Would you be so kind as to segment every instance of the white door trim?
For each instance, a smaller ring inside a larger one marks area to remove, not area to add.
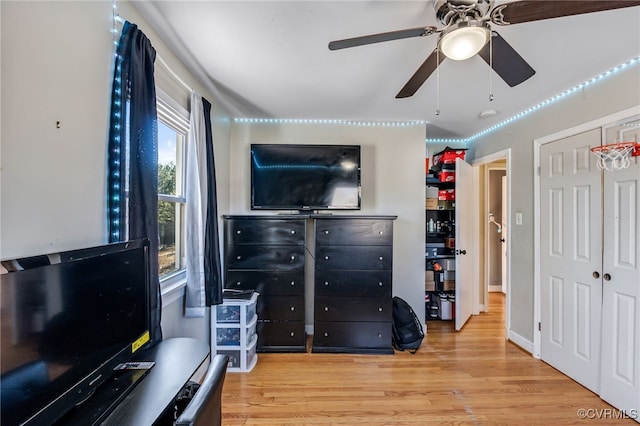
[[[511,147],[485,156],[474,159],[471,164],[476,169],[480,166],[499,160],[506,158],[507,162],[506,167],[507,194],[506,207],[507,214],[506,219],[506,223],[507,229],[511,229],[511,195],[512,191],[511,178],[512,175],[511,170],[512,165],[511,152]],[[506,239],[507,251],[507,289],[505,299],[506,310],[505,321],[505,336],[511,340],[511,258],[511,233],[509,232]],[[481,239],[479,233],[480,226],[475,226],[476,234],[474,239],[475,243],[474,252],[479,254],[480,250],[480,243]],[[488,288],[486,284],[484,287],[484,301],[488,300]],[[485,217],[481,213],[480,217]]]
[[[595,119],[591,121],[539,138],[533,140],[534,180],[534,309],[533,328],[534,332],[533,351],[532,355],[536,358],[540,359],[540,342],[541,338],[539,324],[541,320],[540,289],[540,196],[540,177],[539,173],[540,165],[540,150],[542,145],[549,143],[604,126],[611,123],[636,115],[640,113],[640,105],[637,105],[619,112]]]

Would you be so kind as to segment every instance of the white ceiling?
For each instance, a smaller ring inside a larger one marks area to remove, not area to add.
[[[436,46],[437,35],[393,41],[329,52],[328,41],[376,33],[430,25],[443,27],[436,21],[432,1],[161,1],[135,2],[136,7],[180,59],[211,87],[228,97],[227,105],[233,117],[295,119],[341,119],[375,121],[428,120],[427,134],[428,138],[466,138],[593,77],[640,55],[640,7],[636,7],[494,28],[505,38],[536,71],[534,77],[511,89],[477,56],[465,61],[446,60],[439,68],[439,103],[436,73],[432,75],[413,97],[398,100],[394,97]],[[479,118],[479,113],[488,109],[498,110],[498,115],[487,119]],[[439,105],[440,115],[434,114]]]

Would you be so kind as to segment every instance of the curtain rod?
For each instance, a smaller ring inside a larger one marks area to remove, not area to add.
[[[194,89],[189,85],[174,71],[171,68],[166,62],[160,55],[156,50],[156,58],[161,65],[167,70],[174,79],[190,92],[194,92]],[[124,24],[125,21],[126,20],[119,15],[114,16],[115,21],[119,22],[120,24]]]

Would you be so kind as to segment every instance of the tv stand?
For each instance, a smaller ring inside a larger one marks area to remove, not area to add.
[[[155,361],[153,368],[146,370],[122,370],[117,372],[87,400],[76,407],[60,420],[60,424],[119,425],[151,425],[172,405],[179,392],[209,357],[209,344],[193,338],[172,338],[160,342],[153,347],[139,352],[133,360],[140,361]]]

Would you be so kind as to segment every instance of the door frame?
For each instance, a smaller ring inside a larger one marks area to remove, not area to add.
[[[534,177],[534,289],[533,348],[532,354],[535,358],[540,359],[541,345],[541,332],[540,328],[541,314],[541,296],[540,289],[541,285],[540,280],[541,275],[540,268],[540,251],[541,247],[540,236],[541,227],[540,226],[541,217],[540,206],[540,152],[542,145],[550,143],[581,133],[599,128],[620,120],[639,114],[640,110],[640,104],[636,106],[566,129],[533,140],[533,157],[534,165],[533,169]]]
[[[479,166],[483,166],[498,160],[506,159],[506,183],[507,187],[506,192],[507,196],[505,201],[507,214],[505,220],[507,229],[511,229],[511,190],[512,186],[511,181],[512,171],[511,173],[512,160],[511,147],[503,150],[474,159],[471,164],[475,168],[479,169]],[[507,268],[506,274],[507,278],[506,286],[505,301],[506,312],[505,317],[505,335],[508,340],[513,340],[515,343],[520,344],[519,340],[516,335],[511,335],[511,265],[511,233],[508,231],[506,240]],[[480,226],[480,221],[485,219],[485,212],[478,210],[475,229],[476,235],[474,239],[475,244],[474,253],[481,253],[480,244],[485,241],[480,234],[480,229],[485,229]],[[483,288],[478,290],[478,295],[481,289],[483,295],[483,299],[488,310],[488,283],[484,279]],[[475,311],[485,310],[477,296]],[[478,179],[478,185],[484,185],[484,179]],[[476,259],[478,266],[483,259]],[[478,186],[477,195],[481,192]],[[484,197],[488,196],[485,190]],[[479,206],[479,199],[476,205]]]

